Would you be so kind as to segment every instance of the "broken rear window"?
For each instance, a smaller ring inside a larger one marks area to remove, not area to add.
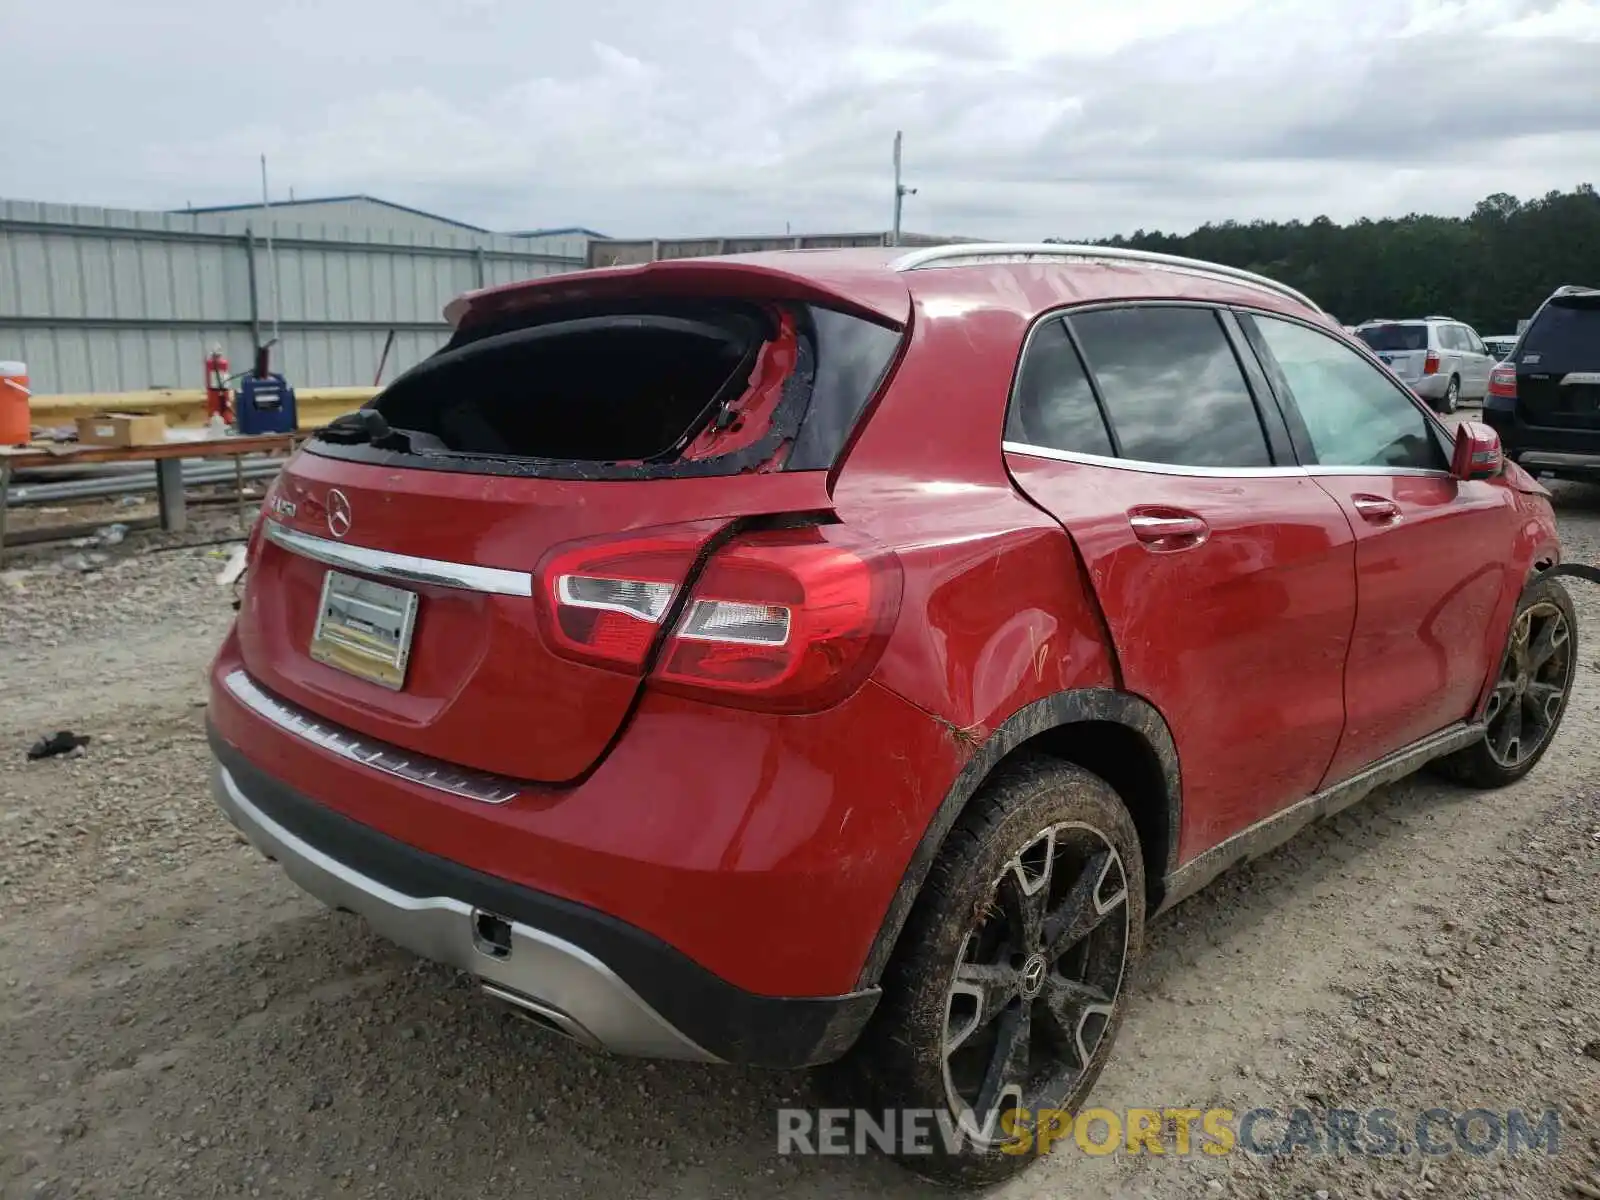
[[[312,443],[316,452],[368,461],[404,459],[407,466],[576,478],[629,478],[831,468],[862,412],[881,382],[899,344],[899,332],[861,318],[811,305],[663,302],[651,305],[547,314],[537,324],[462,330],[441,351],[401,376],[362,411],[339,419]]]

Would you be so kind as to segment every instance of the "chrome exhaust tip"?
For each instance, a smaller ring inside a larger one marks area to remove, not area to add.
[[[505,1007],[516,1017],[547,1031],[555,1033],[592,1051],[603,1052],[604,1048],[597,1038],[581,1025],[563,1012],[532,998],[497,984],[485,982],[481,985],[483,993],[491,999]]]

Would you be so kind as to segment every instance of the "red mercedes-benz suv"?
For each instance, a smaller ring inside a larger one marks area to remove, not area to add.
[[[1515,781],[1546,751],[1564,713],[1577,649],[1549,497],[1477,423],[1451,433],[1332,319],[1296,291],[1245,271],[1109,247],[980,245],[784,253],[586,271],[473,293],[451,304],[449,344],[304,445],[276,480],[252,537],[239,616],[214,665],[210,719],[217,799],[231,821],[304,888],[406,947],[474,974],[488,994],[588,1046],[628,1054],[791,1067],[834,1062],[864,1107],[933,1110],[990,1134],[909,1162],[937,1178],[981,1181],[1029,1161],[1003,1152],[997,1114],[1080,1105],[1109,1055],[1147,917],[1374,787],[1429,764],[1474,787]]]

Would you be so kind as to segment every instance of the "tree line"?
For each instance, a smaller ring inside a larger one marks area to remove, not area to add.
[[[1572,192],[1554,191],[1528,202],[1501,192],[1483,199],[1466,218],[1414,214],[1392,219],[1362,219],[1343,226],[1322,215],[1310,221],[1207,224],[1185,235],[1142,230],[1101,240],[1100,244],[1177,254],[1244,268],[1274,278],[1303,291],[1346,325],[1376,317],[1403,318],[1443,313],[1475,327],[1481,335],[1511,334],[1559,285],[1576,284],[1600,287],[1600,196],[1592,184],[1581,184]]]

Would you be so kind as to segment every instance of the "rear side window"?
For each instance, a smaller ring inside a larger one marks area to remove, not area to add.
[[[1428,346],[1428,331],[1425,325],[1384,324],[1359,329],[1356,334],[1375,352],[1393,352],[1426,350]]]
[[[877,391],[899,346],[899,335],[892,330],[849,315],[813,306],[809,311],[814,338],[816,362],[810,405],[786,467],[790,470],[831,468],[846,443],[867,403]]]
[[[1058,451],[1110,456],[1115,452],[1083,365],[1060,319],[1054,317],[1037,328],[1027,344],[1005,432],[1006,440]]]
[[[1331,466],[1442,469],[1444,465],[1425,416],[1388,377],[1361,355],[1327,335],[1293,322],[1258,315],[1250,317],[1276,365],[1279,388],[1286,389],[1302,418],[1318,464]]]
[[[1084,313],[1070,318],[1125,458],[1145,462],[1198,467],[1264,467],[1273,465],[1259,415],[1232,347],[1215,312],[1202,308],[1133,307]]]
[[[1547,304],[1524,333],[1518,356],[1520,364],[1542,372],[1558,373],[1600,370],[1600,294],[1593,297],[1565,298]]]

